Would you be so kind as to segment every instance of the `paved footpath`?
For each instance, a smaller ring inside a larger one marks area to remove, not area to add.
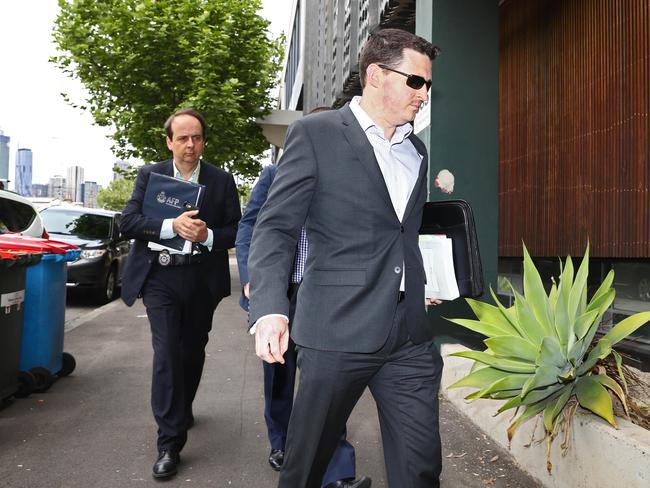
[[[70,319],[66,325],[66,350],[76,356],[77,368],[73,374],[56,382],[48,392],[16,400],[0,411],[0,488],[108,488],[161,486],[150,477],[155,454],[155,425],[149,409],[149,388],[152,356],[148,323],[141,300],[131,309],[116,301],[99,309]],[[231,259],[234,294],[219,305],[213,325],[202,383],[195,404],[196,426],[190,431],[178,476],[164,484],[168,487],[228,488],[233,487],[271,488],[276,486],[278,476],[266,463],[269,449],[263,420],[262,367],[254,352],[254,340],[245,333],[245,315],[238,306],[236,292],[238,288],[235,262]],[[507,453],[495,445],[452,405],[443,401],[441,412],[444,468],[442,484],[444,488],[504,487],[533,488],[539,486],[517,467]],[[372,397],[366,392],[348,422],[349,439],[357,448],[357,473],[373,477],[373,488],[387,488],[376,410]]]

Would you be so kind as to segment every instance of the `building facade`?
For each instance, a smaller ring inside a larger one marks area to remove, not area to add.
[[[19,148],[16,154],[15,167],[15,186],[14,186],[16,193],[25,196],[32,196],[32,169],[33,155],[31,149],[25,148]]]
[[[48,186],[48,196],[52,198],[62,200],[66,199],[68,189],[67,188],[67,182],[66,178],[60,175],[56,175],[50,178]]]
[[[127,171],[131,168],[131,164],[129,162],[122,160],[117,160],[113,167],[114,171],[113,172],[113,181],[124,178],[124,174],[123,173]]]
[[[7,187],[7,183],[9,179],[9,147],[10,137],[5,135],[1,129],[0,132],[0,180],[5,184],[5,188]]]
[[[72,166],[67,169],[67,180],[66,178],[67,189],[65,198],[70,200],[73,202],[83,202],[83,189],[82,185],[84,181],[84,168],[79,166]]]
[[[83,192],[83,203],[84,207],[98,208],[97,200],[97,196],[101,188],[102,187],[95,182],[91,181],[86,181],[82,184]]]
[[[39,197],[37,198],[49,197],[49,184],[38,184],[34,183],[33,185],[32,183],[32,197]]]

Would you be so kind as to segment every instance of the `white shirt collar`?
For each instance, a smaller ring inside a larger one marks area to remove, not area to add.
[[[198,181],[200,170],[200,160],[199,160],[188,181],[195,182],[193,183],[198,183]],[[173,163],[174,177],[180,179],[184,179],[182,175],[175,162],[174,160]]]
[[[360,105],[361,96],[355,96],[350,102],[349,106],[364,132],[368,132],[370,128],[374,128],[373,132],[385,139],[383,132],[371,118],[363,109]],[[397,126],[394,134],[390,142],[394,144],[398,144],[402,142],[412,133],[413,129],[411,124],[407,122],[401,126]]]

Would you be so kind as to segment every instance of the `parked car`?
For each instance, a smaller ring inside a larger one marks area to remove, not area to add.
[[[44,208],[40,214],[51,238],[79,246],[82,250],[78,259],[68,263],[67,287],[78,289],[91,289],[97,299],[105,304],[117,296],[117,289],[120,285],[131,242],[122,236],[119,230],[121,214],[117,212],[72,206],[62,205]]]
[[[14,192],[4,190],[0,190],[0,234],[9,232],[22,234],[33,237],[48,237],[44,227],[40,216],[34,205],[27,199]]]

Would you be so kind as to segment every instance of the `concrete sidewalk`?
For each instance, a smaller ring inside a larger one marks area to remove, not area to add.
[[[48,392],[17,400],[0,411],[0,488],[102,488],[160,486],[150,476],[155,454],[155,425],[149,408],[149,392],[152,356],[148,321],[140,300],[131,309],[117,301],[67,323],[65,350],[76,356],[77,368],[73,374],[56,382]],[[263,418],[262,367],[254,352],[254,341],[245,331],[245,315],[238,306],[236,265],[231,261],[234,294],[219,305],[211,334],[203,379],[195,404],[196,424],[189,434],[178,476],[164,484],[170,486],[271,488],[276,486],[278,475],[268,467],[267,458],[269,449]],[[506,452],[493,443],[451,404],[443,400],[441,411],[444,468],[443,488],[490,487],[537,488],[536,482],[516,467]],[[373,399],[367,392],[354,411],[348,425],[349,440],[357,447],[357,474],[373,477],[373,488],[386,488],[377,414]]]

